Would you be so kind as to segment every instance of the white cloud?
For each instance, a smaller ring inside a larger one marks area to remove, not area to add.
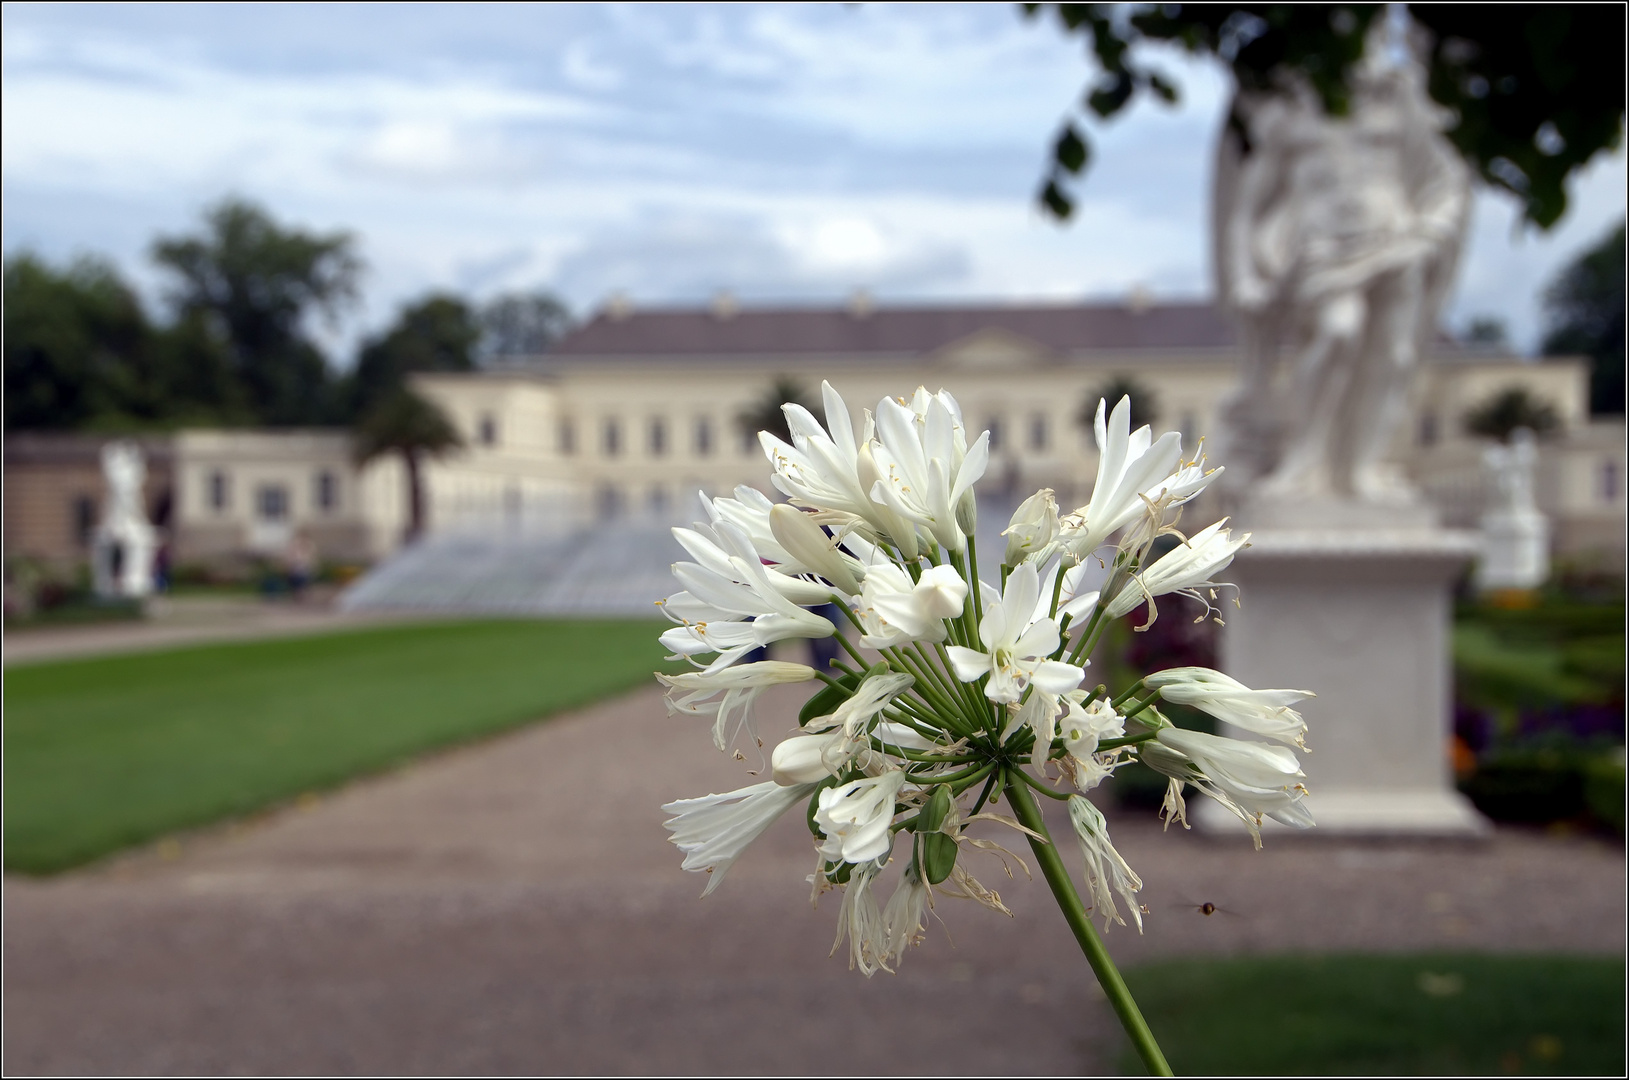
[[[258,7],[97,9],[6,6],[0,125],[7,252],[28,245],[56,258],[77,250],[107,251],[152,288],[144,253],[153,234],[189,228],[201,206],[227,192],[245,193],[306,228],[354,228],[369,260],[368,301],[346,334],[386,321],[399,303],[430,286],[476,291],[548,285],[585,307],[619,287],[646,301],[697,301],[726,286],[747,297],[835,300],[862,283],[886,299],[1078,298],[1150,286],[1158,297],[1208,293],[1208,169],[1228,85],[1215,68],[1171,53],[1161,60],[1186,90],[1182,109],[1142,105],[1093,134],[1097,149],[1075,222],[1063,228],[1037,214],[1031,201],[1051,137],[1089,75],[1079,42],[1002,7],[822,7],[327,7],[298,22]],[[1537,291],[1560,264],[1624,213],[1622,152],[1578,181],[1574,212],[1554,235],[1513,237],[1508,203],[1482,196],[1451,318],[1498,311],[1525,345],[1538,334]]]

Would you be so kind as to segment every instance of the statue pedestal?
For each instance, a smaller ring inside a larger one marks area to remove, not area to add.
[[[1373,513],[1384,524],[1359,527],[1344,521],[1319,529],[1273,527],[1274,514],[1241,514],[1245,528],[1263,522],[1226,574],[1239,586],[1241,606],[1224,605],[1220,667],[1230,675],[1255,688],[1303,688],[1319,695],[1300,706],[1309,723],[1310,754],[1303,758],[1311,810],[1318,823],[1309,836],[1340,834],[1472,836],[1488,832],[1489,825],[1452,785],[1449,742],[1451,732],[1450,593],[1455,578],[1478,549],[1475,535],[1434,528],[1416,507]],[[1239,822],[1208,799],[1190,800],[1197,824],[1206,829],[1243,829]]]
[[[1542,585],[1549,576],[1548,520],[1536,510],[1491,511],[1481,519],[1483,541],[1475,574],[1476,588],[1483,592],[1499,590],[1530,590]]]

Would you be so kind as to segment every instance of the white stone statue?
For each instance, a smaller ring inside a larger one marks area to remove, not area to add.
[[[1530,429],[1520,428],[1513,432],[1509,445],[1495,444],[1484,451],[1483,463],[1488,479],[1489,505],[1482,518],[1483,546],[1475,576],[1476,584],[1482,590],[1532,589],[1542,585],[1549,575],[1548,520],[1537,507],[1534,496],[1534,476],[1538,455],[1535,436]]]
[[[96,593],[102,597],[139,598],[153,592],[153,565],[157,539],[155,530],[146,518],[142,497],[145,468],[140,448],[130,442],[111,442],[102,448],[101,459],[107,494],[102,517],[93,538],[93,582]]]
[[[1449,603],[1452,586],[1476,550],[1475,537],[1436,527],[1432,512],[1385,463],[1455,267],[1469,206],[1469,172],[1441,134],[1442,122],[1421,88],[1422,68],[1394,37],[1407,21],[1384,19],[1355,75],[1349,116],[1331,119],[1307,86],[1240,95],[1219,152],[1213,218],[1217,296],[1239,329],[1243,366],[1241,388],[1223,408],[1222,439],[1237,519],[1254,534],[1229,570],[1245,602],[1228,613],[1219,644],[1225,670],[1250,685],[1280,685],[1289,671],[1319,694],[1307,712],[1318,717],[1318,750],[1305,767],[1308,787],[1318,794],[1319,833],[1477,835],[1488,826],[1452,784],[1448,756],[1451,689]]]
[[[1330,118],[1305,84],[1273,93],[1240,94],[1234,106],[1244,131],[1226,130],[1219,147],[1213,208],[1214,266],[1219,301],[1238,325],[1244,357],[1242,386],[1223,410],[1228,469],[1265,496],[1406,503],[1411,495],[1399,476],[1388,475],[1380,462],[1406,408],[1412,377],[1449,287],[1465,230],[1470,195],[1468,170],[1441,133],[1443,119],[1424,93],[1419,62],[1377,34],[1355,76],[1349,117]]]

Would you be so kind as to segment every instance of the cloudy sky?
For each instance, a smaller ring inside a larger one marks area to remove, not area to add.
[[[1171,299],[1208,294],[1208,168],[1228,85],[1212,67],[1168,59],[1186,94],[1179,110],[1144,105],[1098,134],[1098,154],[1075,221],[1062,227],[1037,214],[1032,200],[1049,140],[1090,72],[1077,43],[1003,5],[965,7],[817,6],[6,6],[3,15],[3,248],[61,259],[83,251],[108,255],[155,298],[160,286],[145,256],[154,235],[190,229],[202,208],[229,191],[256,199],[290,224],[356,232],[369,267],[365,302],[337,334],[344,342],[387,321],[401,302],[436,287],[482,297],[513,288],[551,288],[583,314],[620,289],[639,303],[699,302],[725,287],[749,301],[837,302],[862,285],[884,302],[1110,298],[1140,286]],[[1508,199],[1481,194],[1450,324],[1494,312],[1530,347],[1541,325],[1537,296],[1556,269],[1624,215],[1626,172],[1622,150],[1576,182],[1572,213],[1551,235],[1521,229]]]

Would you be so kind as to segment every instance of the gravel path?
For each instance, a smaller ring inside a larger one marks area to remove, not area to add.
[[[652,689],[355,784],[326,798],[167,843],[59,879],[5,881],[5,1073],[771,1073],[856,1071],[895,1075],[1108,1072],[1120,1037],[1044,887],[999,881],[1014,919],[946,900],[929,941],[906,957],[900,974],[867,980],[827,954],[836,922],[835,898],[808,905],[809,835],[796,813],[765,835],[711,898],[698,900],[702,878],[683,873],[661,827],[661,801],[750,783],[746,765],[718,756],[695,721],[667,718]],[[1146,937],[1115,928],[1109,945],[1123,964],[1169,954],[1438,948],[1624,954],[1624,852],[1594,840],[1502,831],[1487,842],[1381,844],[1272,838],[1260,854],[1245,841],[1161,831],[1146,817],[1110,819],[1119,847],[1144,877],[1151,914]],[[791,716],[794,694],[769,700],[772,715]],[[1184,906],[1209,900],[1229,912],[1206,917]]]

